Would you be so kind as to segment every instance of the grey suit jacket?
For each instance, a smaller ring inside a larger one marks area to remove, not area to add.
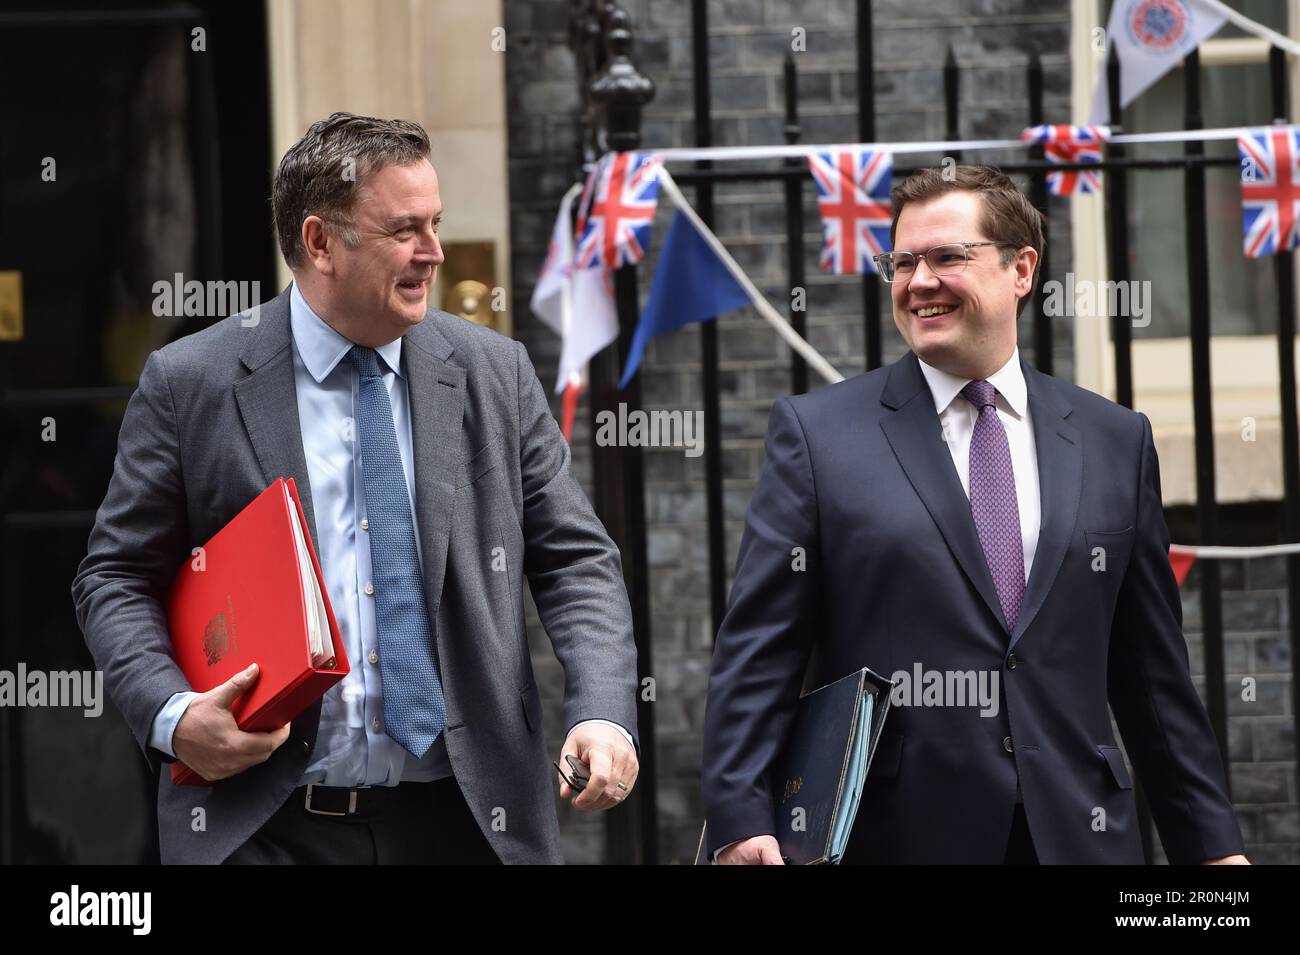
[[[447,704],[446,745],[456,779],[493,850],[507,863],[561,863],[554,786],[525,632],[523,586],[525,576],[566,678],[565,726],[590,718],[612,719],[635,735],[636,652],[620,557],[570,470],[570,456],[523,346],[447,313],[431,310],[424,321],[407,333],[402,351],[411,405],[417,508],[427,606],[435,634]],[[315,522],[296,399],[287,291],[249,317],[233,316],[150,354],[122,423],[114,472],[72,589],[80,625],[106,685],[156,773],[167,757],[147,744],[153,717],[172,694],[191,688],[174,661],[161,599],[182,562],[278,476],[295,479],[314,539]],[[319,702],[293,721],[290,739],[265,763],[209,787],[177,787],[161,772],[157,795],[162,862],[219,863],[248,839],[284,803],[305,770],[318,732]],[[504,548],[507,571],[491,569],[497,547]]]

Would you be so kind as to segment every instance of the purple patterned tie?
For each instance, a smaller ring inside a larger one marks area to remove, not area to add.
[[[1014,630],[1025,588],[1023,546],[1014,475],[1007,436],[995,406],[996,388],[985,380],[969,381],[960,394],[977,409],[978,415],[971,438],[969,461],[970,506],[977,531],[1009,629]]]

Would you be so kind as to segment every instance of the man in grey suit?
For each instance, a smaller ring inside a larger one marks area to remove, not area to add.
[[[442,253],[437,234],[442,208],[427,135],[419,125],[337,113],[313,126],[280,162],[272,193],[278,240],[295,282],[273,301],[167,346],[149,357],[123,421],[114,473],[73,587],[79,622],[111,694],[155,770],[178,758],[215,784],[179,788],[161,771],[157,804],[163,862],[561,862],[555,796],[523,620],[524,577],[566,675],[564,752],[587,764],[591,782],[578,794],[563,780],[559,794],[581,809],[606,810],[625,799],[636,781],[635,651],[619,556],[569,469],[569,454],[522,345],[426,305]],[[350,674],[290,724],[274,732],[242,733],[231,715],[231,705],[257,678],[256,665],[207,693],[195,693],[175,663],[161,599],[180,565],[278,476],[295,479],[351,666]]]

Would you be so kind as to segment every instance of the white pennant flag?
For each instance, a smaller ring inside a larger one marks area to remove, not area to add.
[[[1121,76],[1120,104],[1125,107],[1174,67],[1204,40],[1219,30],[1227,18],[1218,5],[1198,0],[1115,0],[1107,26],[1107,51],[1112,44],[1118,52]],[[1087,124],[1098,125],[1109,122],[1108,85],[1104,59]]]
[[[555,222],[548,256],[530,302],[533,313],[559,335],[563,340],[555,391],[562,392],[572,383],[582,380],[583,370],[593,356],[618,338],[618,320],[609,274],[604,268],[574,269],[573,264],[575,248],[571,215],[572,205],[582,187],[575,185],[564,196]]]
[[[571,314],[570,272],[574,249],[571,219],[572,202],[580,189],[576,184],[563,196],[554,225],[546,259],[537,281],[530,303],[532,312],[557,334],[563,337],[567,323],[567,315]]]

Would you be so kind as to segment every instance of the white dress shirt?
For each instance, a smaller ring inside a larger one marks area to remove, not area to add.
[[[1016,348],[1005,365],[987,379],[996,389],[996,412],[1006,432],[1016,488],[1024,559],[1024,572],[1027,583],[1035,553],[1041,524],[1041,506],[1035,441],[1028,403],[1027,388]],[[938,369],[921,360],[920,366],[930,390],[950,455],[964,491],[969,499],[969,459],[972,434],[979,410],[959,394],[972,379],[958,377]]]

